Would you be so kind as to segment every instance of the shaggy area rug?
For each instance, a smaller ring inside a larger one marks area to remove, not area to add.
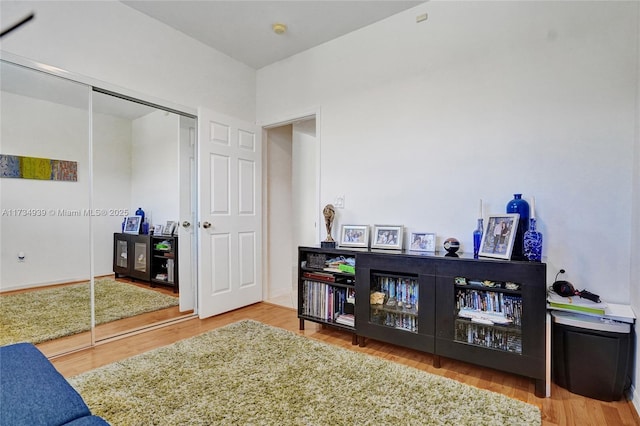
[[[0,296],[0,345],[27,341],[35,344],[54,339],[71,335],[90,330],[90,289],[89,282],[2,296]],[[102,324],[140,314],[179,305],[178,298],[107,278],[95,280],[96,324]]]
[[[492,392],[475,388],[455,381],[368,355],[326,344],[251,320],[246,320],[71,378],[70,382],[78,390],[94,413],[103,417],[114,426],[127,425],[541,425],[541,415],[538,407]]]

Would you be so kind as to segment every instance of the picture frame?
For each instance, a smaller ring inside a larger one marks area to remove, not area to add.
[[[371,248],[401,250],[403,246],[403,241],[404,227],[401,225],[374,225]]]
[[[519,214],[515,213],[511,214],[504,214],[490,215],[487,217],[486,224],[480,249],[478,255],[484,257],[489,257],[505,259],[511,259],[512,252],[519,220]]]
[[[350,247],[369,248],[369,225],[342,225],[341,230],[340,237],[340,241],[339,245],[342,247]]]
[[[407,243],[407,250],[414,252],[425,252],[436,253],[436,233],[420,232],[411,232],[410,237]]]
[[[155,225],[153,230],[154,234],[155,235],[159,235],[163,233],[163,225],[159,224],[158,224],[156,225]]]
[[[175,231],[177,223],[174,221],[167,221],[164,227],[163,234],[164,235],[173,235]]]
[[[137,216],[129,216],[125,218],[125,223],[123,232],[129,234],[139,234],[142,220],[142,216],[135,215]]]

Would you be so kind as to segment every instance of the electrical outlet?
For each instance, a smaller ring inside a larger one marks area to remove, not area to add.
[[[334,207],[339,208],[344,208],[345,198],[345,196],[344,195],[340,195],[338,196],[337,196],[334,203]]]

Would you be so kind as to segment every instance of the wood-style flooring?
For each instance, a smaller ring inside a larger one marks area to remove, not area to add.
[[[552,384],[550,398],[539,398],[534,395],[534,384],[532,380],[523,377],[444,358],[440,369],[432,366],[432,355],[368,339],[365,347],[352,345],[352,336],[348,333],[305,321],[305,331],[299,331],[299,321],[295,310],[263,302],[204,320],[190,319],[128,337],[103,343],[91,348],[54,358],[52,362],[64,376],[70,377],[116,361],[188,338],[243,319],[253,319],[277,327],[283,328],[314,339],[355,351],[366,353],[423,370],[430,373],[454,379],[473,386],[494,391],[536,405],[541,409],[544,426],[560,425],[603,426],[640,425],[640,419],[631,402],[624,400],[612,402],[604,402],[580,396]]]

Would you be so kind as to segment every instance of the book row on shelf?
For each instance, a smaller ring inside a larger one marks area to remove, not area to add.
[[[418,297],[418,284],[417,279],[401,277],[378,276],[376,280],[381,293],[386,293],[388,300],[393,300],[400,307],[410,308],[417,305]]]
[[[499,292],[476,290],[462,289],[457,291],[456,296],[456,307],[458,311],[464,310],[465,308],[483,312],[498,313],[512,321],[514,325],[521,325],[522,311],[522,296],[506,294]]]
[[[418,332],[418,320],[417,316],[412,314],[394,313],[381,310],[377,310],[372,306],[371,318],[369,319],[372,323],[403,330],[414,332]]]
[[[466,320],[456,320],[455,327],[455,340],[475,345],[521,354],[522,352],[522,341],[521,334],[513,331],[491,326],[473,323]]]
[[[355,299],[355,288],[345,287],[337,287],[321,282],[309,280],[303,281],[303,291],[304,293],[302,311],[303,315],[314,317],[326,321],[354,327],[355,322],[353,314]]]

